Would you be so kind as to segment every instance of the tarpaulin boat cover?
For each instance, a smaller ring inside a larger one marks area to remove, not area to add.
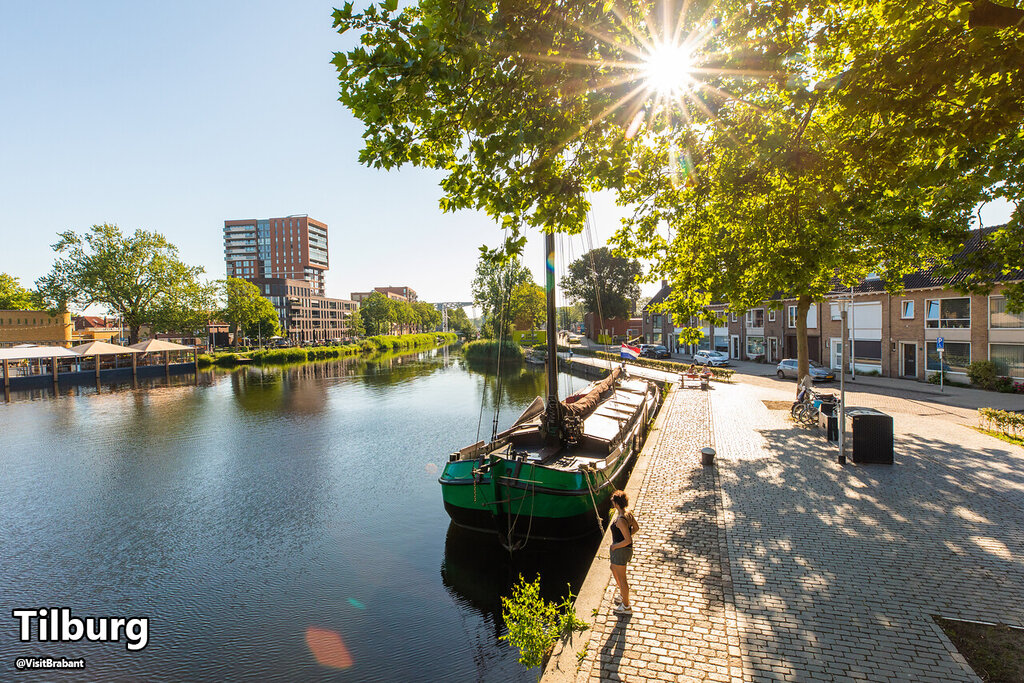
[[[587,414],[593,410],[601,401],[601,396],[613,388],[621,373],[621,369],[617,367],[612,370],[610,375],[596,384],[587,394],[569,403],[563,401],[562,404],[567,415],[582,416]]]

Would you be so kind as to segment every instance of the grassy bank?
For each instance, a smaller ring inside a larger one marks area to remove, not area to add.
[[[360,342],[343,345],[266,349],[240,353],[232,352],[220,352],[212,354],[203,354],[199,356],[200,368],[215,365],[221,367],[236,367],[242,358],[247,358],[257,364],[281,364],[334,359],[368,353],[419,348],[436,345],[438,338],[443,338],[445,344],[457,341],[457,335],[453,333],[425,333],[423,334],[391,335],[381,335],[367,338]]]
[[[668,372],[681,372],[689,367],[689,363],[659,360],[641,357],[637,359],[627,361],[632,364]],[[696,366],[701,373],[706,369],[712,373],[711,379],[716,381],[731,382],[735,371],[731,369],[699,365]],[[621,360],[618,354],[597,351],[593,356],[603,359],[617,361]]]
[[[469,361],[482,362],[497,362],[498,354],[500,349],[502,363],[513,363],[522,362],[524,358],[523,349],[519,344],[507,341],[502,343],[492,340],[477,340],[465,344],[463,348],[464,357]]]

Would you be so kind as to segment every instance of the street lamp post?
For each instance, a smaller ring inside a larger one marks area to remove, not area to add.
[[[845,402],[845,390],[846,356],[848,342],[847,337],[847,321],[849,302],[845,300],[839,300],[841,319],[841,334],[840,383],[839,416],[838,424],[839,452],[837,460],[840,465],[845,465],[846,460],[845,441],[845,417],[846,413]]]

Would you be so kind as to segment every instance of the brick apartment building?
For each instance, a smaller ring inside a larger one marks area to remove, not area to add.
[[[349,316],[359,305],[354,301],[325,297],[324,274],[329,268],[328,245],[328,225],[304,215],[294,215],[280,218],[232,220],[224,221],[224,243],[227,276],[244,279],[256,285],[276,308],[284,335],[294,342],[327,341],[350,337]]]
[[[374,293],[380,293],[395,301],[400,301],[413,302],[418,301],[418,296],[415,291],[408,287],[389,287],[375,287],[372,291],[364,292],[352,292],[350,296],[352,300],[360,303],[365,299]]]
[[[847,338],[856,372],[924,380],[941,368],[936,343],[941,336],[944,341],[943,367],[952,378],[965,382],[967,366],[974,361],[993,360],[1002,375],[1024,380],[1024,315],[1008,313],[1003,292],[1005,284],[1024,279],[1024,269],[1005,274],[989,295],[961,294],[953,288],[963,278],[963,272],[948,279],[930,268],[906,276],[901,294],[887,294],[881,279],[869,278],[852,289],[838,289],[810,307],[807,318],[809,357],[835,369],[840,367],[843,341],[839,301],[850,301]],[[710,323],[702,322],[704,337],[698,345],[678,347],[684,354],[712,347],[738,359],[771,362],[796,356],[796,298],[778,298],[744,312],[727,311],[724,304],[710,307],[726,317],[726,324],[715,327],[713,340]],[[643,310],[644,337],[675,350],[682,328],[674,325],[671,317],[648,309],[665,299],[672,290],[665,285]],[[967,250],[977,246],[968,242]]]

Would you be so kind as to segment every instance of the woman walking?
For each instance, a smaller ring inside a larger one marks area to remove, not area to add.
[[[611,501],[616,511],[616,515],[612,522],[612,543],[610,547],[610,556],[611,570],[618,586],[622,602],[616,607],[615,612],[622,615],[631,615],[630,590],[626,575],[626,567],[632,556],[632,535],[638,531],[639,527],[633,515],[628,508],[628,496],[623,490],[616,490],[611,497]]]

